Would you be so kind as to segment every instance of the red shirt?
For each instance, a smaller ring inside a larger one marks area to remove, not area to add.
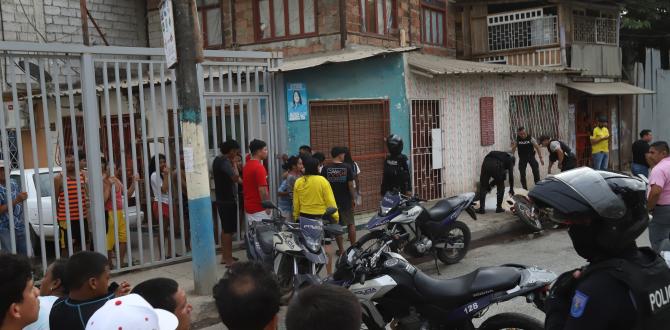
[[[242,176],[243,180],[243,191],[245,212],[251,214],[266,210],[261,204],[261,198],[259,188],[264,186],[267,191],[268,184],[267,181],[267,171],[261,162],[257,160],[248,160],[244,167]]]

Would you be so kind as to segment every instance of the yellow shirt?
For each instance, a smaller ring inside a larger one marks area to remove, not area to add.
[[[319,175],[305,175],[296,180],[293,191],[293,215],[294,219],[298,218],[300,213],[315,215],[323,215],[328,207],[337,208],[336,202],[334,196],[330,183],[323,177]],[[333,214],[333,219],[339,222],[339,214],[337,212]]]
[[[603,140],[597,143],[593,144],[592,145],[592,153],[604,152],[607,153],[609,152],[609,140]],[[597,139],[605,137],[609,137],[610,135],[608,130],[607,127],[599,128],[601,127],[596,127],[593,131],[593,136],[592,134],[591,139]]]

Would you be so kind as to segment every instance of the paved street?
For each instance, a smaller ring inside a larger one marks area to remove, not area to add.
[[[441,278],[448,278],[463,275],[479,267],[485,266],[500,265],[506,263],[516,263],[530,265],[534,265],[552,270],[558,274],[566,270],[578,267],[584,264],[584,260],[575,254],[566,230],[552,231],[537,237],[521,233],[510,235],[482,247],[472,250],[461,263],[447,267],[441,265]],[[528,304],[523,298],[517,298],[511,301],[498,305],[492,306],[485,315],[484,319],[497,313],[506,312],[514,312],[527,314],[540,319],[544,319],[544,314],[535,308],[532,304]],[[433,276],[438,277],[432,261],[420,265],[420,269]],[[637,242],[641,245],[649,245],[646,231]],[[221,324],[205,328],[209,330],[226,329]],[[483,319],[475,323],[480,324]]]

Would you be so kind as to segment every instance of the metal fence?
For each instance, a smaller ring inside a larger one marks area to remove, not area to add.
[[[3,114],[0,118],[0,146],[5,163],[4,180],[0,180],[0,195],[3,204],[9,203],[8,213],[0,216],[1,250],[32,255],[45,271],[48,262],[82,250],[93,250],[108,254],[114,271],[128,270],[188,258],[190,248],[188,206],[186,200],[187,186],[174,71],[165,66],[162,49],[107,47],[87,47],[78,45],[1,42]],[[242,147],[242,164],[248,141],[255,138],[266,140],[271,148],[275,147],[276,136],[272,93],[275,82],[269,70],[279,63],[277,54],[261,52],[205,51],[206,62],[196,66],[200,78],[201,110],[206,144],[210,151],[210,162],[217,153],[219,143],[228,138],[236,138]],[[271,181],[276,179],[275,162],[269,161]],[[27,193],[27,200],[14,200],[18,191]],[[219,218],[214,214],[218,230]],[[14,186],[5,193],[4,187]]]

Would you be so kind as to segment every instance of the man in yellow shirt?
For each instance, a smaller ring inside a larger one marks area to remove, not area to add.
[[[598,117],[598,126],[593,129],[593,134],[590,138],[592,149],[592,167],[596,170],[608,170],[609,141],[610,135],[607,126],[607,117],[603,115]]]

